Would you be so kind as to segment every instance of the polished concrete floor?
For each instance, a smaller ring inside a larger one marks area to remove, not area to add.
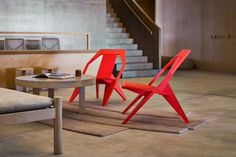
[[[194,131],[190,131],[184,134],[179,135],[163,133],[132,130],[125,131],[109,136],[101,138],[67,131],[63,131],[64,135],[64,154],[59,156],[67,157],[154,157],[236,157],[236,75],[220,73],[213,73],[193,70],[195,71],[181,71],[177,72],[171,82],[173,88],[183,107],[186,112],[192,112],[192,116],[198,116],[206,118],[209,120],[204,126]],[[31,123],[27,124],[10,126],[0,126],[0,157],[12,157],[16,156],[25,157],[41,157],[53,156],[53,135],[52,128],[38,123]],[[145,107],[150,109],[157,108],[174,112],[170,106],[157,94],[149,101]],[[90,87],[86,89],[87,99],[94,99],[95,95],[95,87]],[[57,90],[57,95],[62,95],[66,100],[69,96],[72,89]],[[151,78],[137,78],[128,80],[132,81],[143,82],[148,82]],[[111,101],[123,103],[118,94],[114,94]],[[125,91],[130,101],[135,95],[129,91]],[[124,103],[127,105],[129,101]]]

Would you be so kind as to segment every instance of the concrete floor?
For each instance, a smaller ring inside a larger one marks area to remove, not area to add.
[[[132,130],[125,131],[109,136],[101,138],[67,131],[63,131],[64,135],[64,151],[63,155],[58,155],[64,157],[150,157],[179,157],[177,156],[186,157],[235,157],[236,155],[236,75],[220,73],[213,73],[198,71],[178,71],[171,82],[173,88],[183,107],[186,112],[192,112],[193,115],[208,118],[209,122],[202,127],[194,131],[188,131],[187,133],[179,135],[163,133]],[[0,126],[0,157],[12,157],[16,156],[25,157],[42,157],[55,156],[52,154],[53,148],[53,135],[52,128],[38,123],[31,123],[27,124],[10,126]],[[160,96],[155,95],[148,103],[145,107],[150,109],[159,107],[158,108],[175,112]],[[89,87],[86,91],[87,99],[94,99],[95,95],[95,87]],[[71,93],[71,89],[57,90],[57,95],[63,95],[66,99]],[[132,81],[143,82],[148,82],[151,78],[137,78],[128,80]],[[114,94],[111,101],[122,102],[119,96]],[[125,91],[130,101],[135,95],[129,91]],[[128,104],[128,100],[125,104]]]

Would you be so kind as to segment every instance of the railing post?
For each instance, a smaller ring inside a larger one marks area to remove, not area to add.
[[[90,35],[91,34],[87,33],[87,50],[90,50]]]
[[[161,70],[162,68],[162,53],[163,49],[162,44],[162,34],[161,27],[158,31],[159,38],[158,41],[159,49],[158,56],[159,54],[158,58],[159,60],[158,65],[158,69]]]

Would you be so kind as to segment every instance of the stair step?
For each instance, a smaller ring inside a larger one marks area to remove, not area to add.
[[[124,28],[106,28],[106,32],[109,33],[122,33],[126,31],[126,29]]]
[[[132,70],[144,70],[147,69],[145,70],[153,69],[153,63],[129,63],[131,64],[126,64],[125,71]],[[122,65],[123,64],[116,64],[116,71],[119,71],[121,69]]]
[[[142,56],[143,55],[143,51],[141,50],[126,50],[126,56]]]
[[[142,50],[138,50],[138,46],[137,44],[133,44],[134,40],[131,38],[129,38],[129,34],[127,33],[125,28],[123,28],[123,24],[121,23],[119,18],[117,18],[117,15],[111,5],[112,4],[107,4],[107,8],[106,21],[107,25],[106,32],[107,32],[106,45],[110,48],[122,48],[126,49],[126,67],[124,71],[123,72],[122,77],[125,78],[137,77],[154,76],[158,73],[158,69],[152,69],[153,67],[153,63],[148,63],[148,58],[147,56],[143,56],[143,52]],[[119,57],[116,61],[116,71],[119,71],[122,65]]]
[[[132,44],[133,43],[133,39],[127,38],[119,38],[121,39],[117,38],[114,39],[110,38],[108,39],[107,37],[106,42],[106,44]]]
[[[126,78],[137,77],[148,77],[155,76],[158,72],[158,70],[156,69],[152,69],[150,70],[135,70],[127,71],[123,71],[122,76],[122,78]]]
[[[120,19],[115,17],[108,17],[107,19],[106,17],[106,22],[109,23],[115,23],[113,22],[118,23],[120,22]]]
[[[129,38],[129,34],[127,33],[108,33],[107,36],[107,38]]]
[[[126,63],[147,63],[148,61],[148,60],[147,56],[126,56]],[[121,63],[121,61],[119,57],[116,61],[116,63]]]
[[[110,28],[116,28],[123,27],[123,25],[124,24],[120,23],[109,22],[108,24],[107,22],[107,27]]]
[[[106,7],[108,8],[112,8],[112,5],[109,3],[107,3]]]
[[[136,44],[112,44],[107,46],[109,47],[107,48],[119,48],[129,50],[137,50],[138,49],[138,45]]]
[[[107,6],[107,12],[112,13],[114,13],[114,9],[110,6],[111,7]]]
[[[106,14],[106,17],[117,17],[117,14],[113,12],[110,13],[110,12]]]

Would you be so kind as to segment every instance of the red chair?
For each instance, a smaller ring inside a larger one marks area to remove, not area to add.
[[[103,56],[98,71],[96,78],[96,93],[97,99],[99,96],[99,84],[105,84],[105,88],[103,102],[102,101],[103,106],[107,105],[107,104],[114,89],[116,90],[119,95],[124,99],[122,100],[126,100],[126,98],[123,92],[121,87],[119,86],[118,81],[119,80],[124,69],[126,65],[125,56],[125,50],[123,49],[101,49],[92,57],[86,65],[82,73],[83,74],[85,74],[90,64],[98,58],[98,57]],[[117,76],[116,77],[112,74],[113,70],[116,60],[117,56],[120,56],[122,62],[122,66]],[[72,102],[79,93],[79,88],[75,88],[73,93],[71,96],[69,101]]]
[[[186,123],[190,123],[184,112],[173,91],[169,84],[169,82],[172,77],[174,73],[177,69],[182,63],[189,54],[192,51],[185,49],[179,52],[161,71],[153,78],[149,84],[143,84],[131,82],[123,82],[122,84],[122,88],[127,89],[136,93],[139,94],[129,105],[121,114],[125,114],[142,96],[143,98],[142,99],[134,109],[127,117],[123,122],[123,124],[126,124],[142,106],[155,94],[159,94],[163,96],[166,100]],[[154,86],[151,86],[165,70],[170,67],[171,65],[171,67],[169,71],[165,77],[158,85]]]

